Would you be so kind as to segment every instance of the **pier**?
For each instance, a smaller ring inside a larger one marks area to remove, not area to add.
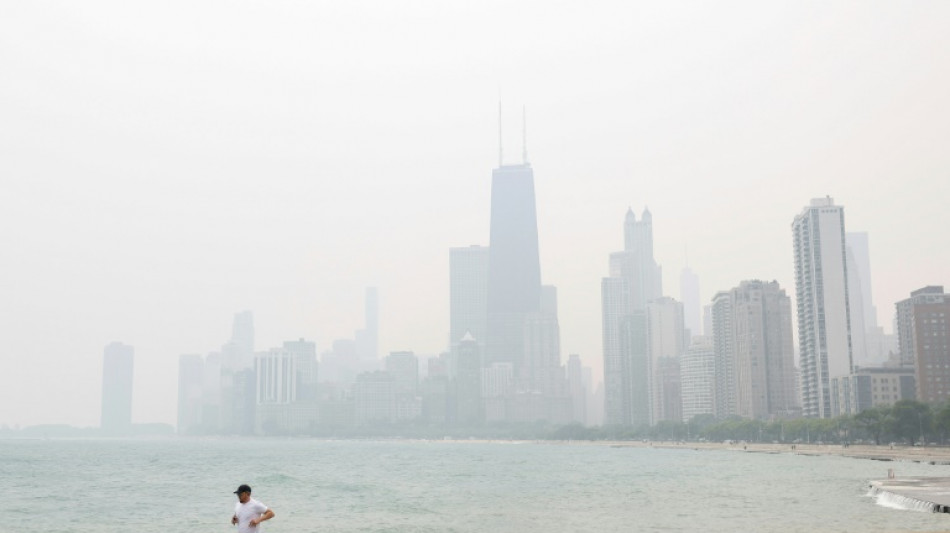
[[[876,496],[892,499],[896,503],[903,507],[942,513],[950,513],[950,477],[890,477],[883,480],[871,480],[870,485],[871,493]]]

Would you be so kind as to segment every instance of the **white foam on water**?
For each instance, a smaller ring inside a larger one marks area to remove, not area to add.
[[[892,509],[923,512],[934,512],[935,505],[931,502],[923,501],[882,490],[876,487],[872,487],[867,496],[874,498],[876,504],[883,507]]]

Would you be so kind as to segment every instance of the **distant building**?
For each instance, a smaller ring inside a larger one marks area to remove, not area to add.
[[[284,351],[291,353],[295,360],[296,402],[316,403],[318,396],[317,390],[318,378],[318,367],[315,343],[302,338],[296,341],[284,341],[283,346]]]
[[[693,336],[693,341],[680,360],[680,374],[683,420],[687,422],[696,416],[703,415],[714,415],[715,365],[715,354],[712,342],[708,339],[701,336]]]
[[[382,422],[393,422],[396,418],[396,405],[395,382],[391,373],[383,371],[360,373],[353,385],[354,411],[355,420],[358,425],[362,424]]]
[[[557,298],[556,287],[543,285],[540,311],[526,315],[524,328],[525,358],[518,374],[517,390],[530,391],[539,393],[548,398],[566,398],[568,394],[563,367],[560,360],[560,334],[557,309]]]
[[[851,375],[853,366],[851,319],[849,309],[847,253],[845,239],[844,207],[835,205],[830,197],[813,200],[792,222],[801,371],[802,414],[807,417],[828,418],[853,412],[854,398],[840,396],[832,387],[832,379]]]
[[[747,279],[731,290],[718,293],[714,299],[713,308],[715,358],[719,368],[716,395],[721,401],[719,417],[738,415],[745,418],[765,420],[777,417],[790,417],[798,414],[798,403],[795,388],[794,354],[790,299],[777,283]]]
[[[354,338],[356,355],[360,363],[360,367],[364,369],[376,366],[378,359],[378,331],[379,327],[378,318],[379,314],[378,309],[379,303],[378,291],[376,287],[368,287],[365,291],[365,328],[355,331]]]
[[[395,420],[413,420],[422,417],[422,399],[419,393],[419,369],[418,358],[411,352],[391,352],[385,360],[385,370],[392,376],[393,382],[394,408],[393,415]]]
[[[525,322],[528,315],[540,312],[541,298],[541,281],[533,171],[529,163],[525,162],[519,165],[501,165],[492,172],[489,262],[486,309],[487,313],[484,359],[486,364],[511,362],[517,375],[525,361]]]
[[[584,384],[583,367],[579,354],[570,354],[568,358],[567,369],[567,377],[570,394],[572,402],[572,421],[587,425],[587,389]]]
[[[624,222],[624,250],[612,253],[609,258],[609,277],[603,278],[601,285],[602,309],[603,382],[603,424],[637,426],[650,423],[657,400],[653,395],[655,387],[655,370],[650,350],[650,328],[647,315],[647,306],[662,295],[661,269],[653,258],[652,214],[645,209],[640,222],[632,210],[628,209]]]
[[[202,412],[204,361],[201,355],[193,354],[184,354],[179,357],[178,386],[178,400],[177,433],[182,434],[194,433],[202,427]]]
[[[682,271],[680,279],[681,299],[684,309],[684,324],[689,333],[690,337],[703,335],[703,327],[701,315],[700,292],[699,278],[696,273],[687,266]]]
[[[682,304],[671,297],[661,297],[647,303],[647,319],[649,346],[650,395],[652,407],[651,425],[663,420],[680,421],[682,414],[679,378],[679,358],[688,344],[685,338]]]
[[[131,420],[133,381],[133,367],[134,351],[133,347],[117,342],[113,342],[105,347],[103,358],[102,398],[101,413],[101,427],[103,431],[114,433],[125,433],[131,430]]]
[[[856,399],[856,412],[860,412],[870,408],[889,407],[901,400],[914,400],[916,396],[916,382],[913,367],[856,367],[854,373],[847,377],[836,378],[835,387],[839,390],[848,390]]]
[[[319,418],[319,392],[317,387],[318,369],[317,365],[315,343],[302,339],[284,342],[282,347],[259,353],[255,359],[256,395],[257,400],[255,416],[256,420],[255,426],[256,432],[268,434],[306,434],[311,432],[315,427]]]
[[[455,421],[462,426],[471,426],[480,424],[484,420],[482,396],[482,374],[481,347],[474,337],[467,333],[460,341],[457,348],[456,369],[456,393],[455,398],[456,412]]]
[[[450,326],[449,343],[453,361],[457,356],[457,348],[462,339],[468,334],[478,342],[480,351],[484,351],[484,341],[486,333],[488,284],[489,247],[473,246],[461,248],[451,248],[449,254],[450,278]],[[450,365],[450,375],[455,376],[455,365]]]
[[[412,351],[399,351],[397,352],[392,352],[386,357],[384,362],[385,370],[392,376],[394,384],[394,390],[396,394],[414,396],[418,393],[419,379],[419,370],[418,359]]]
[[[739,415],[738,372],[736,353],[736,335],[733,298],[731,291],[720,291],[714,296],[711,308],[711,326],[713,342],[715,373],[714,400],[714,413],[717,418],[722,419]]]
[[[928,286],[911,293],[911,297],[896,304],[898,312],[898,329],[902,360],[912,359],[915,372],[918,400],[932,404],[946,402],[950,397],[950,327],[950,295],[945,293],[942,286]],[[904,357],[905,350],[910,353],[911,357]]]

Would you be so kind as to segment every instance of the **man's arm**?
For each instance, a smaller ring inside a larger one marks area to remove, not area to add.
[[[272,509],[268,509],[259,517],[251,520],[250,524],[253,526],[257,526],[258,525],[265,520],[269,520],[275,516],[275,514]]]

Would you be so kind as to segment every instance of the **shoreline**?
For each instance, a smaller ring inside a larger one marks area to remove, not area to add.
[[[728,443],[655,441],[641,442],[619,441],[603,441],[603,443],[616,447],[647,447],[669,449],[722,450],[751,453],[762,453],[777,454],[782,453],[813,456],[830,455],[888,462],[912,462],[936,465],[950,465],[950,447],[934,446],[878,445],[803,444],[757,443]]]
[[[944,446],[870,445],[811,444],[765,443],[680,442],[668,441],[565,440],[449,439],[426,441],[429,442],[468,443],[570,445],[645,448],[689,450],[720,450],[749,453],[790,454],[813,456],[838,456],[887,462],[911,462],[935,465],[950,465],[950,447]]]

